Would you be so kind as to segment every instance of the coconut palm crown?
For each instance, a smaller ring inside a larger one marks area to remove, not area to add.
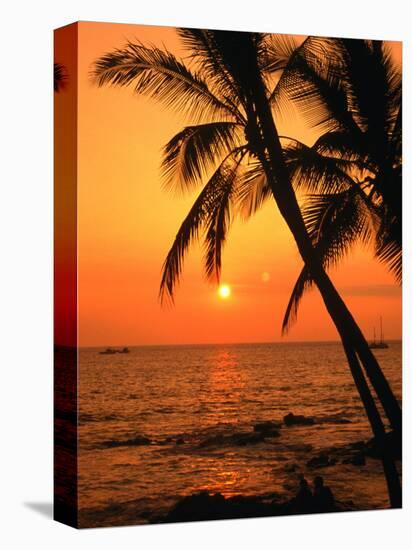
[[[374,245],[377,258],[387,263],[397,279],[401,278],[401,79],[384,45],[377,41],[334,39],[309,37],[299,45],[292,39],[270,34],[254,33],[260,68],[275,112],[283,107],[285,99],[295,103],[309,124],[323,132],[311,147],[283,135],[284,153],[295,189],[306,193],[303,214],[313,242],[327,267],[336,264],[357,241]],[[95,64],[94,77],[99,85],[133,86],[135,93],[149,95],[187,116],[192,123],[186,126],[165,145],[162,166],[165,187],[184,191],[203,185],[202,190],[179,230],[164,264],[160,295],[162,301],[174,298],[174,291],[182,272],[184,257],[191,243],[203,233],[205,273],[208,279],[219,281],[221,266],[222,250],[230,224],[237,213],[246,218],[255,213],[271,195],[265,172],[255,150],[260,130],[251,124],[245,92],[228,63],[227,55],[221,56],[218,40],[226,34],[215,31],[180,29],[179,34],[190,54],[187,60],[179,59],[167,50],[130,42],[123,48],[101,57]],[[303,268],[292,293],[283,324],[284,331],[295,318],[302,295],[313,283],[307,268]]]
[[[303,216],[312,240],[327,268],[339,262],[356,242],[372,245],[377,259],[387,264],[397,281],[401,281],[402,263],[402,215],[401,204],[402,182],[402,145],[401,76],[386,46],[380,41],[337,39],[311,39],[301,47],[284,74],[276,91],[278,95],[283,94],[293,101],[309,124],[322,133],[311,147],[295,141],[285,146],[285,153],[295,189],[306,192]],[[313,281],[307,269],[303,269],[294,287],[282,325],[285,331],[296,316],[299,303],[304,291],[312,285]],[[267,191],[260,190],[265,198]]]
[[[201,185],[201,191],[177,233],[164,264],[160,290],[160,300],[173,300],[175,287],[181,276],[184,258],[190,244],[202,234],[204,241],[204,262],[206,277],[216,282],[220,278],[222,250],[231,222],[236,214],[243,213],[254,203],[255,191],[261,188],[266,179],[262,171],[256,150],[256,143],[259,138],[259,129],[250,123],[249,106],[245,90],[234,76],[234,66],[229,67],[228,55],[222,56],[218,41],[224,40],[228,33],[214,31],[179,29],[179,34],[190,55],[184,62],[165,49],[149,48],[139,43],[128,43],[126,47],[103,56],[96,62],[93,75],[100,86],[107,84],[133,87],[136,93],[154,97],[165,105],[185,114],[192,123],[186,126],[168,142],[163,151],[162,169],[165,187],[185,192]],[[293,40],[270,34],[252,33],[259,59],[259,65],[269,93],[279,75],[287,66],[298,45]]]

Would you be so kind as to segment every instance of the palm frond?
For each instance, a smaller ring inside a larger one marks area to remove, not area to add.
[[[56,92],[60,92],[65,87],[67,80],[67,71],[64,65],[60,63],[54,63],[54,91]]]
[[[390,134],[390,139],[388,159],[389,164],[396,169],[402,164],[402,106],[401,103],[398,107],[394,121],[392,130]]]
[[[294,69],[296,60],[306,48],[309,48],[314,39],[313,37],[307,37],[293,52],[290,56],[277,82],[269,95],[269,101],[275,112],[281,114],[287,111],[288,103],[288,97],[286,92],[287,88],[287,81],[296,77]]]
[[[332,157],[338,161],[343,160],[349,161],[360,168],[368,168],[368,149],[362,135],[358,133],[354,134],[346,131],[335,131],[333,132],[326,132],[318,138],[312,147],[316,152],[325,156]]]
[[[270,74],[285,70],[299,46],[299,45],[295,38],[289,35],[279,34],[264,34],[264,42],[263,51],[259,61],[260,68],[265,73]]]
[[[402,248],[400,244],[396,240],[392,240],[387,238],[383,238],[378,244],[376,251],[376,256],[380,261],[388,266],[390,270],[399,284],[402,280]]]
[[[388,134],[391,135],[396,131],[396,127],[399,121],[398,113],[402,112],[402,74],[390,59],[390,73],[388,77],[389,82],[388,87],[389,87],[387,105],[387,125],[386,125]]]
[[[250,103],[250,96],[254,86],[251,68],[255,65],[259,66],[259,58],[263,55],[264,49],[264,35],[261,33],[234,31],[225,31],[216,30],[212,31],[206,31],[211,47],[211,53],[221,69],[219,72],[227,74],[237,98],[246,113],[248,112],[248,103]]]
[[[232,122],[214,122],[191,126],[187,126],[171,139],[165,147],[163,155],[162,170],[166,187],[177,187],[182,191],[190,189],[201,181],[211,167],[215,166],[237,146],[239,141],[236,135],[237,124]]]
[[[389,269],[393,274],[397,282],[401,283],[402,277],[402,221],[401,214],[393,216],[392,209],[383,201],[379,207],[380,211],[379,220],[379,226],[376,239],[375,254],[378,260],[387,265]]]
[[[238,190],[236,198],[236,209],[242,219],[246,220],[253,216],[273,194],[271,188],[268,184],[266,175],[260,163],[261,162],[254,161],[247,166],[239,177]]]
[[[287,90],[288,95],[297,106],[302,115],[309,125],[314,128],[325,128],[329,130],[336,129],[342,127],[353,126],[353,122],[348,110],[346,94],[338,75],[331,69],[325,69],[325,74],[318,72],[316,66],[312,66],[305,61],[301,60],[297,67],[297,71],[298,75],[295,80],[290,80],[289,87]]]
[[[342,69],[342,76],[347,92],[349,107],[358,125],[366,135],[370,151],[377,160],[385,155],[387,142],[388,102],[390,91],[390,68],[389,57],[381,41],[371,41],[355,39],[341,39],[336,42],[342,45],[343,64]]]
[[[348,128],[355,133],[357,129],[348,107],[348,98],[340,74],[339,56],[333,39],[309,37],[291,58],[291,62],[285,69],[272,97],[272,102],[279,102],[279,96],[284,93],[297,107],[310,126],[330,130],[342,128]]]
[[[284,156],[286,164],[288,168],[292,183],[296,190],[306,190],[304,192],[325,194],[336,193],[352,186],[353,181],[349,173],[351,166],[348,166],[345,160],[321,154],[317,151],[317,144],[311,147],[298,143],[292,143],[284,147]]]
[[[200,65],[208,83],[211,84],[214,91],[218,96],[224,98],[225,103],[229,104],[233,114],[238,122],[245,122],[244,116],[239,108],[242,103],[242,95],[224,61],[215,43],[214,34],[216,31],[186,28],[181,28],[177,30],[178,34],[186,48],[191,51],[191,58]]]
[[[236,193],[236,181],[238,169],[245,152],[242,152],[237,161],[230,166],[222,166],[218,176],[221,180],[221,187],[219,193],[219,200],[215,202],[214,207],[212,208],[208,217],[204,242],[205,252],[204,262],[205,266],[205,272],[207,279],[218,283],[220,279],[222,256],[222,250],[232,218],[232,207]]]
[[[351,108],[358,121],[358,123],[374,142],[381,140],[383,144],[378,144],[382,148],[391,129],[394,113],[399,105],[400,100],[401,82],[400,74],[393,62],[389,51],[385,43],[381,41],[377,41],[341,39],[344,63],[343,79],[345,80],[350,98]]]
[[[177,233],[172,246],[168,253],[162,269],[162,276],[159,293],[161,303],[165,303],[168,300],[173,303],[174,299],[174,290],[180,279],[182,271],[185,255],[190,245],[193,241],[198,239],[200,233],[207,225],[220,202],[224,200],[227,195],[227,185],[232,183],[226,181],[227,169],[230,160],[230,156],[222,162],[204,187],[179,229]]]
[[[375,119],[377,114],[379,119],[382,114],[380,104],[384,99],[387,90],[381,90],[384,83],[382,79],[382,68],[375,54],[370,41],[357,39],[341,39],[336,41],[337,45],[341,47],[343,59],[342,72],[342,77],[348,89],[348,93],[352,111],[356,115],[358,122],[364,131],[367,131],[370,124],[375,125],[378,121]],[[375,91],[374,86],[377,87]]]
[[[323,264],[326,269],[339,263],[357,241],[367,245],[371,244],[375,231],[373,221],[364,198],[358,188],[350,188],[345,191],[328,195],[314,195],[309,197],[302,211],[303,218],[314,246]],[[300,274],[292,292],[285,314],[282,325],[282,332],[285,333],[296,319],[300,303],[304,293],[312,287],[313,280],[308,268],[304,267]]]
[[[166,106],[180,112],[184,112],[190,117],[197,120],[207,117],[212,118],[217,116],[233,118],[232,108],[212,93],[207,84],[201,77],[199,73],[191,71],[184,63],[169,52],[155,47],[148,48],[139,43],[129,43],[122,49],[117,49],[102,56],[93,64],[92,77],[99,87],[108,84],[116,86],[133,86],[135,94],[141,94],[156,98]]]
[[[304,267],[301,272],[295,284],[288,302],[282,323],[282,334],[286,334],[291,327],[297,320],[299,306],[305,292],[312,287],[313,282],[306,267]]]
[[[328,195],[313,195],[309,196],[302,210],[302,215],[310,236],[326,267],[337,263],[356,240],[366,244],[370,243],[373,232],[373,223],[366,199],[358,188],[352,187],[344,191]]]

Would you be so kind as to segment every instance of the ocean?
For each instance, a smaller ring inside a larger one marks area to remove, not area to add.
[[[200,491],[219,492],[225,496],[246,495],[278,495],[280,499],[290,498],[296,491],[299,476],[304,473],[309,482],[320,473],[339,501],[352,503],[356,509],[388,508],[387,492],[380,461],[369,457],[364,465],[337,463],[314,469],[307,464],[310,459],[330,449],[370,438],[371,432],[339,343],[306,343],[287,343],[132,347],[129,354],[101,355],[97,348],[82,348],[79,352],[79,491],[80,525],[94,526],[145,523],[168,510],[182,497]],[[242,434],[253,434],[254,425],[264,421],[279,422],[290,412],[315,418],[314,425],[280,427],[278,437],[266,437],[260,441],[242,442]],[[390,349],[374,351],[397,397],[401,399],[401,342],[390,342]]]

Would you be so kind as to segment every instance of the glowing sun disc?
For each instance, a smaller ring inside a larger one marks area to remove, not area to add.
[[[218,292],[219,296],[223,299],[227,299],[231,294],[231,289],[229,285],[224,284],[219,287]]]

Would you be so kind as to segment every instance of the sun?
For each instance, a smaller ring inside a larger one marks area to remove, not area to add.
[[[225,284],[219,286],[218,293],[220,298],[225,299],[229,298],[231,294],[231,289],[229,285]]]

